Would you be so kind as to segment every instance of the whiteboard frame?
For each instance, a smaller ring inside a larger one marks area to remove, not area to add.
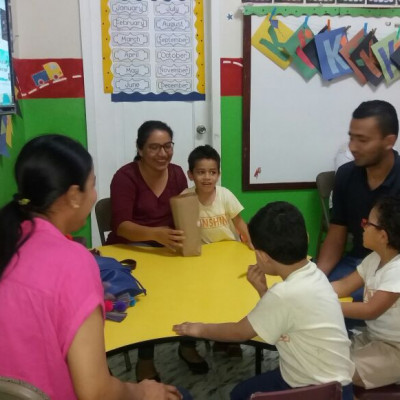
[[[295,182],[265,182],[255,183],[251,181],[251,100],[252,96],[251,89],[251,74],[252,48],[251,44],[252,28],[252,13],[245,14],[243,20],[243,113],[242,126],[243,130],[242,139],[242,187],[243,191],[290,189],[311,189],[316,187],[315,180],[311,181]],[[284,6],[277,6],[267,5],[262,7],[258,7],[259,11],[258,15],[265,15],[275,9],[276,15],[311,15],[315,14],[320,15],[343,15],[348,14],[354,16],[375,16],[376,12],[376,8],[364,7],[330,7]],[[387,8],[378,10],[385,17],[400,17],[400,8]],[[267,142],[262,144],[267,146]]]

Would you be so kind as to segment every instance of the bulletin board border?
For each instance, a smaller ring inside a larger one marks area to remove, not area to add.
[[[275,15],[287,16],[289,15],[298,16],[305,15],[309,16],[314,15],[327,15],[334,16],[345,15],[367,17],[393,17],[400,16],[400,8],[385,8],[351,7],[323,6],[316,7],[308,6],[277,6],[273,5],[259,6],[248,5],[243,7],[243,106],[242,129],[242,191],[278,190],[287,190],[312,189],[316,188],[316,182],[287,182],[265,183],[250,183],[250,136],[251,122],[250,118],[251,102],[251,35],[252,31],[251,20],[252,15],[264,16],[274,11]]]
[[[275,14],[283,16],[287,16],[291,15],[295,16],[308,15],[328,15],[332,16],[347,15],[361,17],[391,17],[400,15],[400,8],[382,8],[361,6],[353,7],[342,7],[325,5],[316,7],[314,6],[278,6],[274,5],[262,6],[252,6],[248,5],[243,7],[243,15],[246,16],[252,15],[265,16],[275,10]]]

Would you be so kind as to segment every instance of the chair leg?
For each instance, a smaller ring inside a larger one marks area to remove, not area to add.
[[[261,373],[261,365],[263,358],[263,350],[261,347],[257,346],[255,346],[255,374],[258,375]]]
[[[126,366],[126,370],[129,371],[133,370],[132,369],[132,365],[130,360],[129,353],[128,351],[124,351],[123,353],[125,361]]]

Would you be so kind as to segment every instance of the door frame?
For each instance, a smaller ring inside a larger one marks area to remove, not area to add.
[[[94,45],[93,40],[96,36],[101,41],[101,31],[100,26],[93,26],[90,22],[95,14],[94,20],[100,21],[100,2],[93,2],[89,0],[79,0],[79,6],[81,33],[81,38],[85,92],[85,105],[88,148],[93,158],[94,167],[95,171],[99,171],[99,162],[98,139],[96,133],[97,117],[96,100],[105,96],[104,92],[100,91],[98,83],[94,79],[92,72],[93,66],[91,60],[96,58],[100,64],[102,61],[101,46]],[[210,38],[218,38],[218,40],[208,40],[205,36],[206,78],[206,97],[208,101],[208,118],[209,124],[208,141],[221,154],[220,81],[220,0],[203,0],[204,11],[205,35],[210,35]],[[98,245],[100,241],[95,215],[93,210],[91,217],[92,241],[94,246]],[[100,182],[101,176],[96,185],[99,199],[107,196],[104,183]],[[125,143],[117,138],[114,144],[116,148],[124,149]],[[123,129],[119,121],[115,119],[115,129]],[[124,163],[121,156],[120,165]]]

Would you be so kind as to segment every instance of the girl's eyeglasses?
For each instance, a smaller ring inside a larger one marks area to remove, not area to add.
[[[382,229],[384,228],[380,226],[369,221],[367,220],[369,219],[363,218],[361,221],[361,227],[364,229],[369,226],[372,226],[376,228],[377,229]]]

